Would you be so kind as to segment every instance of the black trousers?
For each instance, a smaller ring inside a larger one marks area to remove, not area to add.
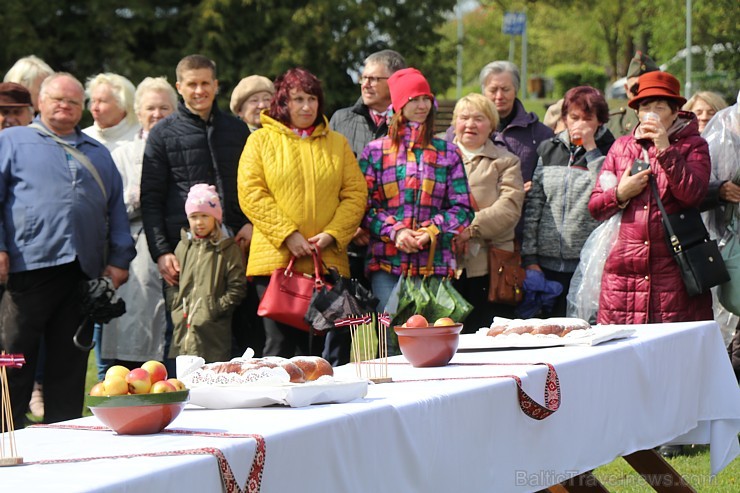
[[[563,291],[556,299],[553,309],[547,316],[550,317],[565,317],[567,312],[567,297],[571,281],[574,275],[574,272],[560,272],[542,268],[542,270],[547,280],[559,282],[563,287]]]
[[[266,317],[262,317],[265,334],[264,356],[277,356],[288,358],[299,355],[310,355],[321,356],[324,348],[325,336],[316,334],[314,337],[309,350],[309,333],[304,331],[276,321]],[[260,301],[263,297],[270,279],[270,277],[264,276],[259,276],[252,278]]]
[[[257,309],[259,304],[259,300],[255,284],[251,281],[247,283],[247,296],[236,308],[233,314],[232,321],[232,357],[241,357],[246,349],[250,347],[255,351],[255,357],[263,357],[265,342],[265,333],[262,318],[257,315]]]
[[[73,337],[80,323],[81,282],[86,279],[77,262],[64,265],[10,274],[0,306],[0,349],[8,353],[23,353],[27,362],[22,368],[11,368],[7,369],[14,423],[16,428],[22,428],[25,424],[25,415],[32,392],[37,364],[44,366],[44,422],[51,423],[81,417],[84,400],[85,381],[89,351],[82,351],[73,344]],[[39,347],[42,336],[46,344],[45,361],[39,361]],[[88,342],[92,333],[91,323],[83,339]]]

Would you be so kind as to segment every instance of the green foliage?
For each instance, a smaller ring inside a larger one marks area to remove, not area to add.
[[[685,77],[685,63],[679,52],[685,48],[685,2],[667,0],[480,0],[481,7],[466,15],[464,21],[464,48],[463,81],[465,85],[474,83],[481,67],[491,60],[508,59],[510,38],[500,33],[504,12],[526,10],[528,21],[528,78],[543,73],[552,65],[566,63],[590,63],[602,67],[611,81],[625,75],[634,52],[639,49],[647,53],[659,64],[670,62],[667,70],[680,77]],[[693,0],[692,17],[692,43],[707,53],[715,44],[724,44],[728,49],[713,56],[713,65],[704,65],[704,52],[693,56],[693,90],[718,90],[724,93],[737,92],[740,68],[740,4],[735,0]],[[440,28],[449,43],[456,43],[457,31],[455,20]],[[521,66],[521,38],[515,37],[514,62]]]
[[[554,86],[553,97],[558,98],[563,96],[568,89],[578,86],[587,85],[603,90],[608,78],[603,68],[592,64],[584,63],[579,64],[559,64],[551,66],[547,69],[546,74],[554,80]]]
[[[4,28],[4,41],[0,46],[0,66],[6,70],[20,57],[35,53],[55,69],[69,71],[82,80],[103,70],[120,73],[136,84],[146,76],[166,75],[174,82],[174,67],[186,54],[201,53],[216,60],[220,85],[219,106],[226,108],[231,91],[241,78],[255,73],[273,78],[291,67],[302,66],[312,71],[322,80],[327,102],[327,111],[352,104],[360,94],[351,76],[361,69],[364,58],[371,53],[386,48],[395,49],[405,56],[409,64],[421,68],[434,88],[448,87],[454,73],[454,51],[443,44],[437,30],[455,4],[455,0],[438,0],[430,4],[424,0],[242,0],[5,0],[0,11],[0,23]]]

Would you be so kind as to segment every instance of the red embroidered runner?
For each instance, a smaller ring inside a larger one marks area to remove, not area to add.
[[[397,380],[393,379],[393,383],[431,381],[458,380],[484,379],[495,378],[510,378],[515,381],[518,389],[518,398],[520,407],[524,414],[533,419],[538,420],[544,419],[556,412],[560,405],[561,401],[561,394],[559,380],[557,373],[553,365],[548,363],[453,363],[447,366],[533,366],[546,365],[548,370],[544,392],[544,406],[538,403],[523,390],[520,377],[513,375],[499,375],[472,377],[444,377],[421,379]],[[389,362],[388,365],[407,365],[410,363],[403,363]]]
[[[81,458],[43,460],[30,462],[25,464],[53,464],[83,462],[106,459],[145,457],[156,457],[186,455],[213,455],[217,460],[221,479],[226,493],[259,493],[261,488],[261,481],[265,463],[266,453],[265,441],[263,436],[255,434],[218,433],[179,429],[165,429],[160,433],[165,433],[222,438],[250,438],[256,440],[257,444],[254,457],[244,490],[240,488],[236,480],[231,467],[220,449],[213,447],[208,447],[147,453],[89,457]],[[109,428],[102,426],[96,426],[53,424],[37,424],[29,428],[49,428],[91,431],[103,431],[112,432]]]

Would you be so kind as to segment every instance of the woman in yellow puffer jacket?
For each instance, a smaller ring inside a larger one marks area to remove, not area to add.
[[[248,140],[240,160],[238,175],[238,189],[241,208],[255,227],[247,265],[247,276],[253,276],[258,295],[262,298],[273,270],[287,266],[291,256],[297,256],[296,269],[304,273],[313,273],[312,249],[318,247],[326,264],[337,268],[340,274],[349,276],[349,268],[346,248],[357,229],[365,211],[367,196],[367,186],[346,137],[329,129],[328,122],[322,113],[324,97],[319,80],[305,69],[293,68],[275,80],[276,91],[268,110],[261,114],[262,128],[253,133]],[[266,337],[264,354],[291,357],[297,354],[308,354],[308,333],[265,317],[264,322]],[[315,344],[314,354],[321,354],[322,344]]]

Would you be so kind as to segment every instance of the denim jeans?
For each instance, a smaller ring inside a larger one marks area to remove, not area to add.
[[[388,273],[384,271],[377,271],[370,274],[373,295],[374,294],[379,300],[377,311],[379,312],[383,312],[393,289],[398,281],[399,276]]]
[[[379,299],[377,311],[380,313],[385,311],[385,307],[392,292],[400,277],[383,271],[372,272],[370,276],[373,294]],[[397,338],[393,329],[389,326],[387,334],[387,354],[390,356],[401,354],[398,347]],[[391,317],[395,314],[390,313]]]

